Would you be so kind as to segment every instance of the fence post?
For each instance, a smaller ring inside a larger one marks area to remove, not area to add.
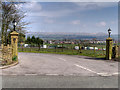
[[[95,49],[95,45],[94,47],[94,55],[95,57],[96,50]]]
[[[79,46],[79,53],[82,53],[81,46],[82,45],[78,44]]]
[[[73,48],[72,44],[71,46],[72,54],[73,52],[74,46]]]
[[[102,46],[103,56],[104,54],[104,50]]]
[[[64,51],[63,48],[64,50],[63,46],[63,42],[62,45],[62,52]]]

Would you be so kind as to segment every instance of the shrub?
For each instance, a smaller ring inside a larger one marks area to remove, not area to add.
[[[14,61],[18,60],[17,59],[17,56],[15,56],[11,59]]]

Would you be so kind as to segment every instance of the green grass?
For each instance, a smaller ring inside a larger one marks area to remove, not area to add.
[[[120,60],[120,56],[119,55],[118,60]]]
[[[36,53],[48,53],[59,54],[72,55],[79,55],[92,57],[101,58],[105,58],[105,51],[98,51],[98,50],[94,52],[94,50],[82,50],[82,52],[81,54],[78,50],[70,49],[63,49],[59,48],[58,50],[58,47],[55,51],[55,49],[42,49],[39,51],[38,52],[38,48],[24,48],[23,51],[20,47],[19,50],[18,48],[19,52],[23,52]]]

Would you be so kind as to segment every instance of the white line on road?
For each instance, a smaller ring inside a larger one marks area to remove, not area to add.
[[[10,75],[17,76],[17,74],[16,74],[12,74]]]
[[[91,70],[84,67],[77,64],[73,64],[76,66],[86,70],[91,72],[94,73],[98,73],[96,72]]]
[[[2,76],[17,76],[17,74],[2,74]]]
[[[118,73],[113,73],[114,75],[118,75],[120,73],[116,72]]]
[[[33,76],[38,74],[25,74],[25,76]]]
[[[94,71],[84,67],[77,64],[73,64],[76,66],[83,69],[96,74],[102,76],[109,76],[118,75],[118,73],[111,73],[113,74],[105,73],[98,73]]]
[[[118,73],[111,73],[113,74],[105,73],[97,73],[98,75],[103,76],[111,76],[118,75]]]
[[[60,74],[45,74],[47,75],[54,76],[58,76]]]
[[[62,58],[57,58],[64,61],[66,61],[66,60]]]

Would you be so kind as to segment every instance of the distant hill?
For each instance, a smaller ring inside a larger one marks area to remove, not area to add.
[[[58,33],[54,32],[56,33],[52,33],[38,32],[30,32],[26,34],[26,36],[30,36],[30,37],[34,35],[35,37],[39,37],[45,40],[52,40],[50,39],[54,40],[52,39],[56,40],[69,39],[77,39],[86,40],[90,40],[94,38],[96,38],[98,40],[106,40],[106,39],[108,36],[108,34],[102,33]],[[112,35],[111,37],[116,40],[118,40],[118,35]]]

